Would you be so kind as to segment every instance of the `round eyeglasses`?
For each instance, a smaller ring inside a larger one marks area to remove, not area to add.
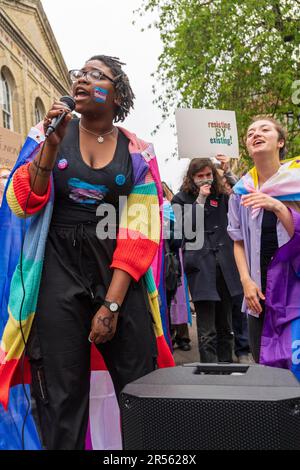
[[[108,80],[112,83],[114,84],[114,80],[113,79],[109,77],[101,71],[96,69],[87,71],[80,70],[75,69],[69,71],[69,76],[72,82],[76,82],[79,78],[86,77],[89,81],[93,81]]]

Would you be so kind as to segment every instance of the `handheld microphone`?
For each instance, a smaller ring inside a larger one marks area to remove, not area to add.
[[[52,119],[51,123],[47,129],[45,136],[47,138],[55,131],[64,119],[65,117],[68,113],[68,111],[67,111],[65,112],[64,112],[60,115]],[[62,102],[68,107],[69,111],[73,111],[75,108],[75,102],[72,96],[64,96],[60,98],[61,103]]]

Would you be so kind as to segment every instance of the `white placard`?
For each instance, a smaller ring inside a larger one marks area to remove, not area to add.
[[[215,157],[218,153],[233,158],[239,158],[239,150],[235,111],[225,110],[197,109],[192,109],[178,108],[175,114],[176,120],[179,158],[210,158]]]

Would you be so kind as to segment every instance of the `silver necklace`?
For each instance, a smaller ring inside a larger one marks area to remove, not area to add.
[[[93,135],[97,137],[97,142],[100,144],[104,142],[104,138],[103,137],[107,135],[112,133],[114,130],[114,126],[111,130],[100,135],[89,130],[82,126],[81,122],[80,121],[79,125],[82,130]]]

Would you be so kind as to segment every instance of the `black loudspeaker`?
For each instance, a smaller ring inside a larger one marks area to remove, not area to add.
[[[120,401],[123,442],[123,449],[128,450],[198,450],[295,449],[300,450],[300,385],[292,373],[287,370],[256,365],[246,366],[231,364],[189,364],[182,366],[157,370],[127,385],[121,394]]]

